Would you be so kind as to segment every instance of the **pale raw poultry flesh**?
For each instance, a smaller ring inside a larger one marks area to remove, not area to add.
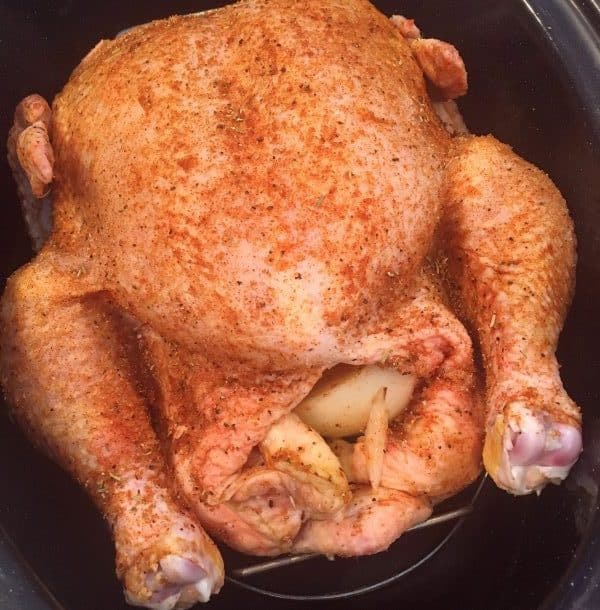
[[[9,158],[39,254],[10,278],[2,299],[0,370],[14,415],[33,440],[83,484],[110,523],[115,541],[117,573],[130,603],[163,609],[187,607],[221,589],[224,575],[220,554],[206,532],[247,553],[262,555],[313,551],[342,557],[383,551],[409,527],[428,518],[435,503],[463,489],[479,475],[482,461],[496,484],[517,495],[563,480],[581,451],[580,413],[563,388],[554,351],[574,286],[575,238],[565,202],[549,178],[492,137],[469,136],[452,99],[467,92],[466,70],[456,49],[445,42],[423,38],[413,21],[398,16],[388,19],[363,0],[246,0],[219,10],[150,23],[94,47],[50,107],[39,95],[28,96],[18,107],[9,139]],[[482,371],[476,367],[471,335],[482,356]],[[342,404],[344,392],[362,404]],[[46,211],[53,205],[52,230]]]

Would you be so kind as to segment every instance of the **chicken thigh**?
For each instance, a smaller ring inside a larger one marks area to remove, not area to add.
[[[561,386],[555,349],[573,287],[575,241],[565,202],[548,177],[491,137],[468,136],[452,99],[466,92],[466,70],[455,48],[439,40],[423,39],[414,22],[398,16],[388,20],[364,0],[333,3],[322,0],[247,0],[215,11],[154,22],[97,45],[79,65],[51,108],[37,95],[20,103],[9,139],[9,157],[37,244],[50,234],[34,260],[11,276],[1,302],[1,380],[16,416],[32,438],[87,488],[114,529],[118,574],[132,603],[158,608],[186,607],[218,591],[223,581],[222,558],[204,530],[241,551],[262,555],[315,551],[331,555],[362,555],[385,550],[404,530],[430,516],[433,505],[474,481],[484,464],[496,483],[514,494],[530,493],[565,478],[581,450],[580,413]],[[350,437],[333,439],[303,421],[301,406],[322,376],[340,368],[399,372],[411,382],[408,403],[389,417],[385,387],[367,388],[366,418]],[[53,225],[51,232],[32,201],[52,197]],[[469,327],[483,356],[483,372],[476,369]]]

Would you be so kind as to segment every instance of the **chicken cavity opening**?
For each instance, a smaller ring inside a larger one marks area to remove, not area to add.
[[[416,378],[379,366],[357,366],[339,365],[326,372],[296,409],[277,420],[269,429],[263,440],[254,448],[239,475],[228,487],[222,500],[259,537],[250,543],[241,536],[228,542],[245,551],[251,546],[257,554],[276,554],[289,551],[298,535],[312,522],[337,522],[341,519],[360,519],[353,502],[356,494],[385,492],[380,484],[382,479],[389,421],[397,417],[410,403]],[[357,441],[365,449],[367,476],[359,482],[354,475],[352,461]],[[395,522],[394,537],[401,533],[400,525]]]

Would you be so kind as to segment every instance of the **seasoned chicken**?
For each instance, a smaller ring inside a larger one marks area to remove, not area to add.
[[[31,437],[87,488],[113,527],[118,571],[130,603],[163,609],[188,607],[218,591],[223,581],[222,558],[204,530],[240,551],[263,555],[315,551],[331,555],[362,555],[384,550],[410,526],[429,517],[434,504],[464,488],[480,474],[482,457],[493,480],[513,494],[529,493],[564,479],[581,450],[580,413],[561,385],[555,349],[573,287],[575,240],[565,202],[548,177],[493,138],[469,136],[453,99],[467,91],[466,71],[457,50],[446,42],[424,38],[412,20],[382,16],[365,0],[247,0],[215,11],[154,22],[97,45],[82,61],[50,108],[40,96],[29,96],[19,105],[9,139],[9,156],[36,244],[45,243],[33,261],[12,275],[2,299],[0,373],[14,413]],[[467,324],[483,356],[483,371],[477,370]],[[53,229],[33,199],[53,204]]]

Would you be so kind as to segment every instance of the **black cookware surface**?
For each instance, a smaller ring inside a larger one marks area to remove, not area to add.
[[[486,482],[475,512],[465,520],[449,543],[427,563],[397,583],[369,595],[341,601],[313,603],[328,608],[399,607],[428,610],[441,609],[529,610],[537,607],[573,609],[600,608],[598,585],[600,568],[596,550],[600,443],[598,408],[600,369],[600,158],[600,52],[597,47],[600,22],[596,1],[569,2],[558,0],[401,0],[375,3],[387,13],[400,12],[416,19],[423,33],[453,42],[460,50],[469,71],[470,93],[460,104],[468,125],[476,133],[493,133],[550,174],[569,202],[579,239],[578,289],[560,345],[563,378],[569,392],[584,407],[586,451],[568,482],[561,487],[547,489],[540,497],[512,498]],[[0,408],[0,526],[0,608],[103,610],[125,608],[120,587],[113,575],[113,552],[106,526],[86,496],[60,470],[33,449]],[[35,91],[51,99],[86,52],[102,37],[111,37],[126,27],[174,13],[192,12],[225,3],[192,1],[100,2],[6,0],[0,4],[0,140],[7,134],[15,105],[24,96]],[[367,560],[351,559],[331,570],[325,558],[249,579],[248,583],[296,593],[352,588],[356,580],[375,581],[393,572],[392,559],[412,549],[409,534],[395,544],[393,552]],[[31,256],[8,165],[0,160],[2,219],[0,223],[0,269],[3,280]],[[263,597],[228,583],[210,605],[214,609],[241,606],[271,608],[297,607],[303,604]],[[427,534],[433,538],[447,529]],[[238,555],[231,563],[242,563]]]

